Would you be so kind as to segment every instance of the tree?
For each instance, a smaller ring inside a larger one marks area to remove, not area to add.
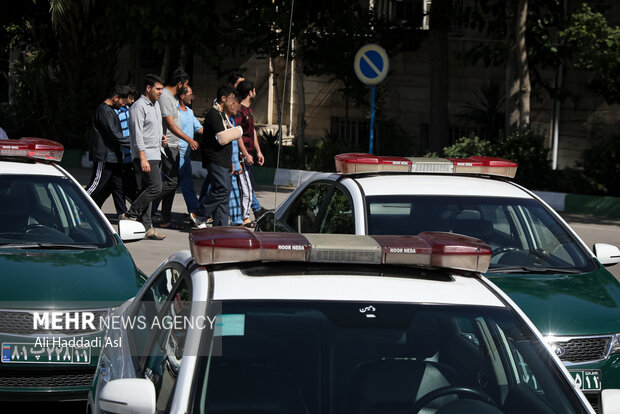
[[[92,111],[113,84],[116,66],[116,55],[124,40],[117,22],[121,20],[117,6],[121,2],[97,0],[52,0],[48,2],[26,2],[22,5],[27,13],[4,25],[12,28],[13,36],[11,40],[13,58],[10,78],[14,116],[22,120],[16,135],[34,135],[58,140],[69,147],[87,147]]]
[[[439,152],[449,144],[449,118],[448,114],[449,86],[448,41],[448,33],[452,3],[450,0],[434,0],[431,6],[430,15],[430,22],[429,45],[431,57],[430,72],[431,83],[430,92],[430,151]]]
[[[359,106],[368,106],[368,88],[358,81],[353,71],[353,59],[358,49],[363,45],[370,42],[389,45],[389,52],[395,54],[401,50],[416,49],[421,42],[417,30],[422,15],[415,16],[408,22],[396,24],[377,15],[375,11],[365,7],[358,0],[341,0],[335,8],[332,0],[295,0],[292,15],[292,36],[294,43],[292,54],[298,68],[297,72],[309,76],[330,76],[330,82],[340,81],[343,86],[340,91],[346,102],[350,100]],[[234,42],[246,45],[249,49],[272,58],[286,56],[289,30],[289,21],[292,2],[285,0],[236,0],[233,13],[229,22],[233,26]],[[300,155],[304,148],[303,131],[305,124],[303,120],[305,114],[303,76],[298,76],[297,90],[298,116],[296,135],[297,150]]]
[[[567,53],[575,68],[587,71],[590,77],[588,84],[593,91],[602,95],[609,104],[620,103],[620,28],[609,26],[604,16],[600,11],[596,11],[584,3],[572,16],[568,26],[560,35],[566,44]]]

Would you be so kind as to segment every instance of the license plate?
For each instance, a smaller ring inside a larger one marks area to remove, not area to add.
[[[53,344],[42,345],[30,343],[15,343],[2,343],[2,354],[1,359],[2,363],[35,363],[58,364],[90,364],[91,360],[91,348],[66,345],[51,345]]]
[[[576,385],[580,387],[584,391],[597,390],[601,390],[602,380],[600,370],[568,370],[573,378]]]

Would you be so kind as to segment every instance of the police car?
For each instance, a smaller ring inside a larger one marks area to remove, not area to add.
[[[262,217],[257,224],[257,231],[275,231],[329,233],[414,235],[424,231],[441,231],[464,234],[484,240],[492,249],[492,258],[486,276],[512,298],[542,332],[549,345],[565,364],[594,406],[600,405],[600,390],[620,387],[620,284],[605,267],[620,262],[620,252],[617,247],[600,243],[594,244],[594,254],[554,210],[532,192],[510,181],[516,175],[517,163],[492,157],[471,157],[467,159],[439,159],[392,157],[353,153],[335,156],[338,174],[318,173],[297,188],[276,211]]]
[[[105,347],[89,399],[91,413],[358,413],[362,412],[511,413],[583,413],[594,412],[556,355],[550,352],[536,328],[501,290],[478,273],[487,270],[492,251],[482,240],[439,232],[424,232],[416,236],[367,236],[253,232],[241,227],[195,229],[190,236],[191,253],[185,250],[169,257],[149,279],[135,298],[116,310],[105,338],[122,346]],[[609,389],[604,393],[604,404],[619,396]]]
[[[0,399],[85,399],[94,374],[102,331],[91,324],[82,325],[82,316],[107,315],[111,308],[134,296],[146,277],[137,268],[121,239],[128,241],[143,238],[145,230],[140,223],[125,220],[119,223],[119,236],[97,206],[74,178],[58,165],[64,150],[60,143],[36,138],[0,141],[0,277],[3,285],[0,291],[0,344],[2,351],[0,362]]]

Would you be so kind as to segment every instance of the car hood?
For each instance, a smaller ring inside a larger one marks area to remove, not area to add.
[[[0,250],[0,302],[4,303],[3,307],[20,307],[27,302],[29,307],[45,308],[57,306],[61,302],[82,302],[70,307],[79,307],[88,306],[84,302],[92,303],[94,308],[109,302],[112,307],[135,295],[138,288],[138,271],[129,253],[124,245],[120,244],[109,248],[90,250],[30,250],[20,249]]]
[[[526,314],[543,334],[560,336],[569,335],[589,335],[620,332],[620,283],[604,267],[589,273],[570,275],[545,275],[529,274],[525,275],[505,274],[487,274],[486,276],[509,296]]]

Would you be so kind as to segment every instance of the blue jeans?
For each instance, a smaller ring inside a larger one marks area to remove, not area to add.
[[[186,205],[188,213],[195,212],[198,207],[199,201],[194,188],[192,166],[189,152],[184,155],[186,156],[180,159],[179,180],[179,186],[183,195]]]

